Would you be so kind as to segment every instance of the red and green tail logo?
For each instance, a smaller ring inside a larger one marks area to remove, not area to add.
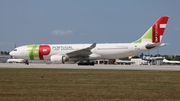
[[[161,42],[162,37],[164,33],[168,20],[169,17],[167,16],[161,16],[149,29],[142,37],[134,42],[135,43],[140,43],[144,42],[149,43],[157,43]]]

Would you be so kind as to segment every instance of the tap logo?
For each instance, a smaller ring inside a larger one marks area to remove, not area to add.
[[[44,60],[44,56],[46,56],[50,54],[51,50],[50,46],[45,44],[41,44],[43,45],[31,45],[27,46],[28,48],[30,61],[31,60],[37,59]]]

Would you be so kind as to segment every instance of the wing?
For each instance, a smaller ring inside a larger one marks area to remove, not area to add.
[[[78,50],[76,50],[65,54],[68,55],[71,59],[71,57],[80,56],[88,56],[92,53],[91,50],[92,49],[96,47],[96,43],[94,43],[89,47]]]

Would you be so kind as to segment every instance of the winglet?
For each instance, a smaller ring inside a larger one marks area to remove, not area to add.
[[[90,50],[96,47],[96,43],[94,43],[89,47],[87,48]]]

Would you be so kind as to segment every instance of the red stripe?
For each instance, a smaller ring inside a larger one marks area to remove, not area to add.
[[[167,24],[168,18],[170,17],[166,16],[162,16],[153,24],[152,29],[152,41],[153,43],[157,43],[161,41],[160,39],[160,35],[161,36],[164,34],[165,28],[160,28],[160,24]]]

